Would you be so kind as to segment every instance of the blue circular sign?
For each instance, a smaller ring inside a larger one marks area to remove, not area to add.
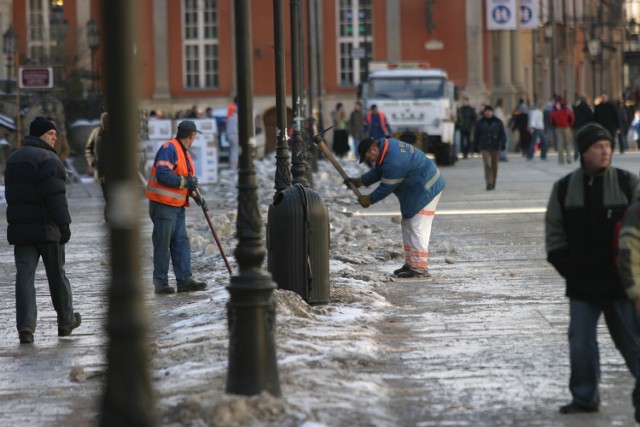
[[[511,13],[509,9],[505,6],[500,5],[496,7],[495,7],[492,12],[492,17],[494,21],[498,24],[504,24],[508,23],[511,17]]]
[[[532,9],[528,6],[523,5],[522,7],[521,5],[521,21],[524,25],[525,24],[529,23],[532,19],[533,17],[533,13]]]

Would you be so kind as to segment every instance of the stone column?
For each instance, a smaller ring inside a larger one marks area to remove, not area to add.
[[[386,55],[388,62],[400,62],[402,59],[400,54],[401,48],[400,30],[401,26],[400,17],[400,0],[387,0],[386,5],[386,17],[387,39],[387,50]]]
[[[484,53],[483,40],[483,10],[482,3],[475,0],[466,0],[465,4],[465,8],[467,59],[467,84],[464,90],[465,94],[469,97],[472,105],[478,105],[486,101],[486,87],[483,78],[484,64],[483,57]]]
[[[168,34],[166,29],[166,25],[168,21],[167,6],[167,0],[154,0],[153,5],[153,38],[155,82],[154,88],[153,99],[170,99],[169,82],[168,43]]]
[[[513,85],[512,66],[513,60],[511,46],[511,31],[505,30],[499,30],[498,37],[497,46],[494,46],[499,54],[498,57],[497,84],[493,91],[494,98],[493,101],[499,97],[504,98],[504,105],[505,113],[509,112],[513,109],[515,102],[515,89]]]

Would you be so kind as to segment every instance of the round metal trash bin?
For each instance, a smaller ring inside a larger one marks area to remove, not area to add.
[[[316,192],[297,184],[279,193],[269,208],[268,215],[266,238],[268,269],[279,288],[294,291],[310,304],[327,304],[330,298],[329,283],[329,233],[328,211],[324,203]]]

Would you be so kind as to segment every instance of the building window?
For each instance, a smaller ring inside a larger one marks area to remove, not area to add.
[[[372,11],[371,0],[337,0],[338,16],[338,81],[341,86],[355,86],[366,79],[367,66],[372,57],[373,35],[371,21]]]
[[[184,54],[183,64],[184,87],[188,89],[206,89],[217,88],[219,84],[218,17],[217,0],[184,0],[183,25],[183,38],[184,42],[183,49]]]
[[[66,37],[68,23],[64,17],[64,0],[27,0],[27,55],[32,63],[38,64],[49,63],[58,63],[64,60],[64,41]]]
[[[27,52],[28,56],[33,62],[38,63],[46,61],[49,55],[50,49],[50,35],[49,26],[51,2],[48,0],[28,0],[27,22]]]

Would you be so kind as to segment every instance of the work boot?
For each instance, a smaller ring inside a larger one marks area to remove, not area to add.
[[[198,282],[192,279],[189,279],[184,281],[177,281],[177,291],[178,293],[204,290],[207,286],[205,282]]]
[[[409,269],[410,269],[409,265],[405,263],[402,267],[393,271],[393,274],[397,276],[400,273],[408,270]]]
[[[592,407],[584,406],[575,402],[572,402],[559,408],[559,412],[562,414],[590,413],[598,412],[598,407]]]
[[[171,294],[175,293],[175,289],[171,287],[168,283],[163,283],[155,286],[155,294]]]
[[[31,332],[27,331],[19,331],[19,339],[21,344],[29,344],[34,342],[33,334]]]
[[[405,271],[398,273],[397,276],[399,278],[427,278],[431,276],[428,270],[420,271],[414,270],[410,268]]]
[[[71,335],[72,331],[76,328],[80,326],[81,322],[81,316],[78,312],[74,313],[74,322],[68,325],[64,326],[59,326],[58,329],[58,336],[62,337]]]

